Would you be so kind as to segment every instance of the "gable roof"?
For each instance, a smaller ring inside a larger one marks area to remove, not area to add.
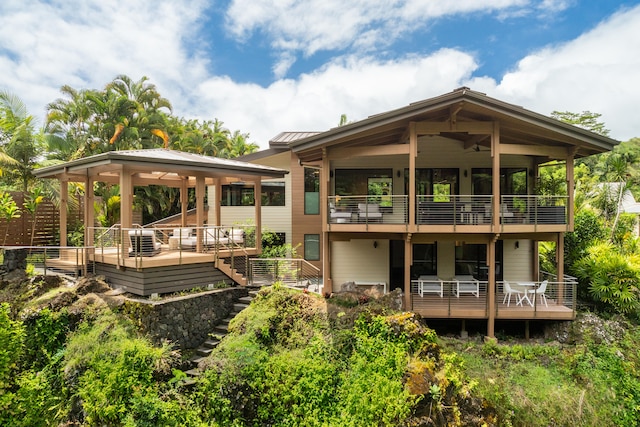
[[[402,138],[406,135],[410,123],[424,121],[446,122],[455,114],[457,122],[468,121],[498,121],[500,125],[500,142],[506,144],[555,145],[553,146],[577,147],[576,158],[612,150],[619,142],[615,140],[534,112],[487,96],[485,94],[463,87],[440,96],[413,103],[405,107],[374,115],[362,120],[333,128],[324,132],[291,142],[289,147],[304,161],[317,160],[321,158],[321,149],[335,145],[346,144],[350,146],[365,146],[407,143]],[[470,140],[471,135],[451,132],[445,136],[462,141]]]

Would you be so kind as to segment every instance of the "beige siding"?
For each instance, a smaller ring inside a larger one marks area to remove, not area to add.
[[[503,242],[503,256],[504,268],[503,279],[509,281],[528,280],[532,280],[532,253],[532,242],[529,240],[519,240],[505,239]],[[518,248],[515,248],[515,242],[518,241]]]
[[[389,240],[375,240],[378,244],[377,248],[374,248],[374,240],[369,239],[345,241],[331,242],[332,262],[331,267],[334,290],[339,291],[342,284],[346,282],[356,281],[371,282],[383,281],[389,283]]]
[[[274,232],[286,233],[286,239],[287,243],[292,243],[292,226],[291,209],[292,203],[291,178],[291,174],[287,174],[284,179],[277,179],[265,180],[262,182],[285,182],[285,206],[263,206],[261,212],[263,229],[267,229]],[[221,209],[221,225],[231,225],[239,223],[244,223],[248,220],[255,223],[255,208],[252,206],[223,206]],[[255,162],[264,165],[289,170],[290,168],[290,152],[285,152],[271,157],[260,159]],[[213,209],[209,209],[209,223],[215,223],[215,213]],[[214,192],[214,187],[209,187],[209,197],[215,197]]]

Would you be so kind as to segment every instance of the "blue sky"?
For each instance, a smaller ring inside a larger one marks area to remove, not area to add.
[[[266,148],[269,138],[288,130],[325,130],[338,124],[341,113],[355,120],[466,86],[546,115],[555,110],[600,112],[613,137],[623,141],[640,135],[640,118],[636,112],[640,91],[640,1],[516,0],[246,0],[3,0],[0,6],[0,89],[15,93],[26,102],[31,113],[43,121],[47,104],[60,96],[59,88],[66,84],[76,88],[100,88],[121,73],[136,79],[146,75],[172,103],[176,114],[187,117],[222,120],[228,128],[250,133],[251,140]]]

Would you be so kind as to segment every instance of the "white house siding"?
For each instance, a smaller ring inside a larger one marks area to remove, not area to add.
[[[283,179],[277,179],[265,180],[262,182],[285,182],[285,206],[263,206],[261,211],[262,223],[263,228],[273,232],[286,233],[286,242],[291,244],[292,230],[291,208],[292,204],[291,179],[291,174],[287,174]],[[252,206],[221,206],[221,225],[230,225],[247,222],[247,220],[255,223],[255,208]],[[287,151],[283,153],[268,157],[262,158],[253,162],[257,164],[288,170],[290,169],[291,153]],[[211,208],[209,211],[209,223],[215,223],[215,213]],[[214,197],[214,187],[209,187],[209,197]]]
[[[342,284],[346,282],[356,281],[367,282],[376,282],[383,281],[389,284],[389,273],[390,269],[389,260],[389,240],[357,239],[349,241],[339,241],[331,243],[331,274],[333,282],[333,289],[339,291]],[[374,248],[374,241],[377,241],[377,248]]]
[[[517,239],[519,240],[505,239],[503,242],[503,259],[504,267],[503,278],[508,281],[531,280],[533,268],[532,263],[532,242],[529,240]],[[518,248],[515,248],[516,240],[518,243]]]

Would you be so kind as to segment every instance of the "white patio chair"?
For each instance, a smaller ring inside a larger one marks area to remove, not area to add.
[[[503,281],[503,291],[505,295],[503,301],[503,305],[506,301],[509,308],[510,304],[511,295],[515,295],[516,301],[516,305],[521,305],[524,298],[525,291],[513,288],[511,286],[508,281]]]
[[[545,294],[548,283],[548,280],[544,280],[537,289],[529,291],[534,297],[534,301],[537,296],[540,296],[541,301],[543,301],[545,305],[545,307],[548,307],[546,296]]]

